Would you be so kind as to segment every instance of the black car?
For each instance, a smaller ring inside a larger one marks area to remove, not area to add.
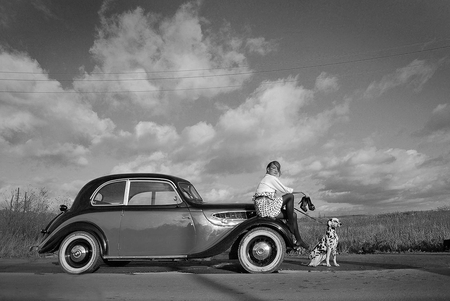
[[[62,205],[60,214],[42,230],[43,236],[41,243],[37,247],[38,253],[53,253],[58,251],[60,265],[67,273],[77,274],[95,271],[102,262],[108,265],[123,265],[130,262],[157,259],[181,259],[208,258],[228,251],[231,259],[238,259],[245,270],[252,273],[269,273],[277,270],[282,262],[287,251],[293,247],[292,235],[283,220],[256,217],[254,205],[250,203],[238,203],[218,204],[205,202],[190,182],[178,177],[160,174],[116,174],[95,179],[86,184],[77,195],[70,209]]]

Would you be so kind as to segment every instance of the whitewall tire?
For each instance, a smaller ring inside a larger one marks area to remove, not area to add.
[[[98,267],[100,263],[100,249],[99,244],[95,236],[87,232],[82,231],[78,231],[70,234],[64,239],[59,248],[59,262],[64,271],[70,274],[76,274],[89,273],[95,271]]]
[[[278,232],[272,229],[265,227],[260,227],[253,229],[244,235],[239,245],[238,252],[238,256],[240,263],[245,270],[251,273],[271,273],[277,270],[283,261],[286,253],[286,244],[284,240]]]

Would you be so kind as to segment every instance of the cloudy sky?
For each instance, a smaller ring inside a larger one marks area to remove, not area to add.
[[[172,174],[191,180],[205,200],[212,202],[249,202],[268,162],[277,159],[282,165],[282,182],[310,195],[317,208],[313,215],[379,213],[442,208],[450,205],[450,1],[276,1],[272,0],[142,1],[51,0],[19,1],[0,0],[0,191],[7,195],[15,188],[47,188],[53,196],[73,198],[86,181],[105,174],[131,172],[151,172]]]

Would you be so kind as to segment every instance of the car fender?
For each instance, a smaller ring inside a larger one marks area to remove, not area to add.
[[[210,248],[204,251],[197,253],[188,255],[188,258],[202,258],[211,257],[220,254],[224,252],[231,247],[230,257],[237,247],[243,235],[250,230],[257,227],[267,227],[273,229],[279,233],[280,233],[283,238],[288,246],[293,246],[292,235],[287,226],[284,222],[278,219],[266,218],[258,217],[254,217],[243,222],[238,225],[232,230],[220,241],[216,244]]]
[[[102,230],[94,224],[87,222],[80,221],[65,225],[59,229],[57,229],[50,234],[38,247],[38,253],[50,253],[54,252],[58,250],[61,243],[64,238],[71,233],[78,231],[83,231],[88,232],[94,235],[98,240],[99,244],[101,248],[101,255],[107,254],[108,249],[108,245],[106,237]]]

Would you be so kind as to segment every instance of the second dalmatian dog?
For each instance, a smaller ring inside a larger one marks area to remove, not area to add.
[[[330,267],[330,256],[333,255],[333,260],[334,266],[339,266],[336,261],[337,250],[338,240],[338,236],[336,232],[336,228],[342,226],[338,218],[333,218],[327,221],[327,229],[326,234],[322,237],[321,241],[317,244],[311,252],[309,256],[310,262],[307,266],[317,266],[324,260],[326,260],[326,266]]]

